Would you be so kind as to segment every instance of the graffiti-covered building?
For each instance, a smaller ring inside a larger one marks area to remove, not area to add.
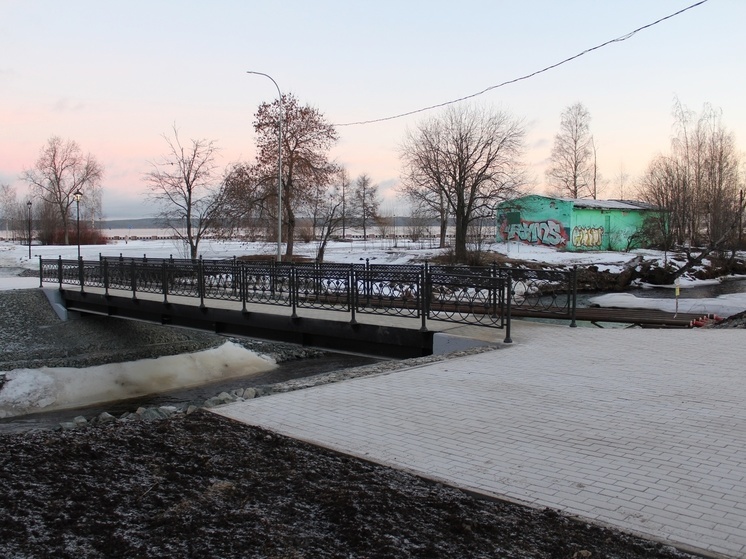
[[[530,195],[501,203],[497,209],[498,240],[545,245],[572,251],[589,250],[626,250],[640,246],[640,232],[646,217],[658,216],[660,212],[658,208],[642,202],[623,200],[602,200],[558,198],[535,195]]]

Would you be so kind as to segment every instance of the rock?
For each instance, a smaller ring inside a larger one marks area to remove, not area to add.
[[[102,412],[102,413],[98,415],[96,419],[98,423],[107,423],[112,422],[117,420],[115,417],[107,412]]]
[[[224,403],[220,401],[220,399],[216,397],[211,397],[213,398],[210,398],[204,402],[202,407],[209,409],[223,404]]]
[[[82,426],[87,424],[88,422],[86,418],[82,416],[76,416],[73,420],[72,422],[74,423],[76,427]]]
[[[222,392],[218,395],[218,399],[219,398],[227,403],[229,403],[237,401],[238,399],[236,396],[226,392]]]
[[[142,407],[137,410],[136,414],[140,417],[141,420],[148,421],[163,419],[170,417],[174,413],[166,407],[156,408],[142,408]]]
[[[210,408],[234,402],[239,399],[235,396],[226,392],[219,393],[220,394],[205,401],[203,406],[206,408]]]
[[[255,398],[257,394],[256,389],[250,387],[243,390],[242,397],[245,399],[251,399]]]

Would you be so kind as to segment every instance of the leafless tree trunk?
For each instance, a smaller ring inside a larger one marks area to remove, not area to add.
[[[317,261],[323,262],[325,255],[325,250],[329,241],[335,233],[341,229],[343,220],[342,207],[343,202],[342,191],[342,185],[335,185],[326,189],[319,198],[318,205],[316,206],[315,221],[319,229],[319,233],[317,239],[318,245],[316,257]]]

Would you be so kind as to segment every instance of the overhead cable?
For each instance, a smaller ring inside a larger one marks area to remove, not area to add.
[[[626,41],[641,31],[645,30],[703,4],[710,0],[701,0],[676,12],[640,27],[626,34],[590,48],[563,60],[533,72],[489,87],[481,91],[456,99],[387,117],[361,121],[333,124],[338,127],[370,124],[393,120],[443,107],[477,97],[495,89],[511,84],[528,79],[558,67],[594,51],[598,50],[611,44]]]

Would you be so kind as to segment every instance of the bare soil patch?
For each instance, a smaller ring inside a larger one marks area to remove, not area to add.
[[[0,435],[0,495],[0,557],[112,558],[127,557],[316,558],[612,558],[659,558],[690,557],[672,548],[565,516],[559,513],[474,497],[461,491],[408,474],[352,458],[200,411],[190,415],[154,422],[130,421],[66,431],[41,431],[18,435]]]

